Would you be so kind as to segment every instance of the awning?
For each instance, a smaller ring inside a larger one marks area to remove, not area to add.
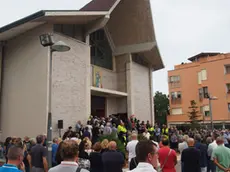
[[[40,11],[22,19],[0,28],[0,41],[4,41],[12,38],[25,32],[38,26],[46,23],[57,24],[77,24],[81,25],[88,24],[97,20],[105,17],[108,13],[109,12],[92,12],[94,11],[86,12],[74,10],[69,10],[57,11],[47,10],[45,11]]]
[[[104,97],[127,97],[128,95],[127,93],[118,91],[112,90],[101,88],[99,88],[91,86],[91,95],[99,96]]]

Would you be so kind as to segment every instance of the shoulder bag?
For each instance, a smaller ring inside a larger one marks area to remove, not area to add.
[[[160,172],[162,172],[164,167],[167,162],[170,155],[172,151],[172,149],[170,149],[170,150],[161,168],[161,166],[160,166],[157,171]]]

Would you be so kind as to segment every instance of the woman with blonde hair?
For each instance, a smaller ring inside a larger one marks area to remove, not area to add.
[[[109,143],[108,139],[104,139],[101,143],[101,149],[102,147],[101,152],[101,153],[106,152],[108,151],[108,147]]]
[[[89,153],[87,154],[90,155],[92,151],[92,142],[89,140],[86,141],[86,145],[85,152]]]

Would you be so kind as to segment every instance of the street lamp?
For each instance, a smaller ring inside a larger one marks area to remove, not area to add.
[[[213,121],[212,108],[212,100],[217,100],[218,98],[214,96],[211,96],[211,94],[208,94],[209,104],[210,118],[211,122],[211,126],[212,132],[214,130]]]
[[[52,84],[52,56],[53,52],[65,52],[70,50],[70,47],[62,41],[57,41],[59,42],[54,43],[53,38],[51,34],[44,34],[39,36],[41,45],[45,47],[49,47],[50,54],[49,67],[49,88],[48,92],[49,96],[48,107],[48,115],[47,132],[47,136],[48,146],[47,144],[48,152],[48,161],[49,167],[52,167],[52,115],[51,108]]]

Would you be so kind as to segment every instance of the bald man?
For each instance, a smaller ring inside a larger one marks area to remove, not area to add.
[[[108,146],[109,150],[108,151],[103,153],[102,156],[102,160],[104,168],[104,172],[122,172],[122,169],[125,162],[124,155],[120,152],[117,151],[117,146],[116,142],[112,141],[111,141]]]
[[[194,139],[190,138],[188,140],[188,148],[184,150],[183,151],[181,157],[181,161],[183,164],[183,171],[188,172],[201,172],[200,163],[200,157],[201,155],[200,150],[196,149],[194,146],[195,142]]]
[[[216,171],[218,172],[227,171],[225,172],[230,172],[230,149],[224,146],[224,137],[218,137],[216,140],[216,142],[218,146],[214,149],[212,153],[211,160],[213,160],[214,164],[217,166]]]

